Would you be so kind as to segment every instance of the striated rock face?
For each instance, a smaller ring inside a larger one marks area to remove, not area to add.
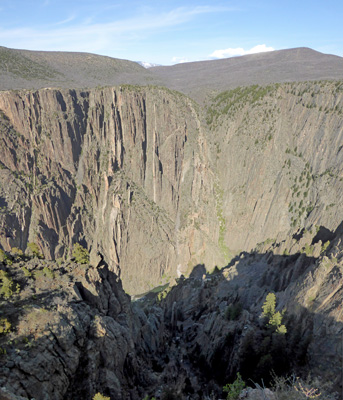
[[[190,98],[163,88],[126,86],[85,91],[44,89],[38,91],[0,92],[0,135],[2,142],[0,180],[0,244],[5,251],[14,246],[25,249],[28,242],[37,242],[46,257],[53,259],[70,255],[73,243],[80,242],[91,251],[91,259],[96,263],[98,250],[122,279],[125,290],[136,294],[165,283],[174,277],[189,273],[194,265],[202,262],[209,271],[216,265],[225,266],[233,256],[242,250],[249,251],[259,244],[284,241],[285,253],[298,251],[299,247],[288,239],[296,232],[314,225],[334,231],[342,220],[343,176],[343,126],[342,119],[343,85],[340,81],[274,85],[263,88],[256,86],[225,92],[215,97],[204,113]]]
[[[209,167],[209,156],[205,136],[199,120],[195,104],[181,95],[161,89],[126,88],[95,90],[89,92],[75,91],[41,90],[37,92],[3,92],[0,97],[1,121],[1,138],[4,144],[1,156],[1,246],[8,251],[12,246],[25,248],[28,241],[37,241],[46,257],[56,258],[66,255],[74,242],[81,242],[96,254],[100,249],[109,264],[116,267],[123,280],[126,289],[136,293],[157,285],[161,281],[187,271],[190,261],[206,260],[210,266],[222,258],[215,255],[216,246],[212,242],[218,234],[214,204],[212,172]]]
[[[324,226],[331,231],[335,230],[343,219],[342,209],[343,181],[343,122],[342,118],[343,106],[343,87],[341,82],[317,82],[307,83],[274,85],[263,88],[258,86],[238,89],[218,95],[208,109],[207,118],[212,134],[213,151],[216,155],[215,167],[218,178],[218,187],[217,196],[221,198],[222,240],[232,251],[249,250],[259,243],[285,240],[290,237],[292,232],[315,225]]]

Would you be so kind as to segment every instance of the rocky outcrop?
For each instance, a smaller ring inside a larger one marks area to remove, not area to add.
[[[227,267],[209,274],[202,264],[194,268],[189,278],[181,277],[177,285],[159,294],[153,293],[132,304],[122,288],[119,278],[103,261],[96,266],[77,264],[71,261],[59,264],[14,253],[7,255],[1,264],[0,341],[1,354],[0,383],[3,392],[27,398],[60,400],[74,398],[90,399],[95,393],[100,392],[114,399],[143,399],[146,395],[160,399],[173,398],[184,399],[223,398],[222,387],[235,379],[238,371],[247,383],[271,384],[271,370],[278,375],[295,374],[306,378],[309,372],[322,380],[321,392],[326,393],[326,383],[330,383],[331,390],[341,391],[341,343],[343,320],[341,307],[343,278],[342,271],[342,234],[339,230],[326,250],[318,258],[301,254],[290,255],[243,253]],[[276,311],[284,310],[282,323],[286,326],[287,333],[278,333],[261,314],[267,293],[276,293]],[[248,390],[249,398],[258,398],[260,392]]]
[[[188,279],[181,279],[161,302],[165,317],[165,324],[172,336],[171,344],[166,354],[174,354],[176,347],[178,356],[174,388],[178,396],[188,394],[192,399],[215,393],[214,398],[222,398],[221,390],[223,385],[234,380],[238,371],[250,386],[254,383],[270,385],[273,381],[273,374],[280,376],[301,376],[305,378],[310,370],[312,377],[321,377],[320,389],[324,398],[330,398],[327,388],[341,393],[342,385],[341,359],[343,320],[340,304],[342,300],[342,232],[338,229],[330,246],[317,257],[300,253],[289,256],[278,255],[276,251],[270,251],[265,254],[243,253],[222,270],[207,275],[203,265],[197,266]],[[275,328],[268,324],[268,319],[263,317],[262,308],[268,293],[276,293],[276,310],[282,312],[282,318],[287,330],[285,334],[277,333]]]
[[[149,345],[151,332],[144,332],[143,327],[149,326],[147,317],[141,312],[134,312],[129,297],[125,294],[117,277],[106,265],[91,267],[70,262],[59,265],[35,258],[29,261],[23,261],[12,265],[8,273],[16,291],[1,302],[1,322],[5,318],[11,325],[10,331],[1,335],[1,350],[2,356],[0,386],[6,388],[10,393],[27,398],[50,399],[90,398],[96,393],[105,390],[112,398],[123,399],[130,395],[134,398],[141,398],[144,387],[154,384],[154,376],[149,368],[150,360],[144,352],[144,347]]]

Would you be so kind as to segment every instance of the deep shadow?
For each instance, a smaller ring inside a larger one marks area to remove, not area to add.
[[[330,241],[335,237],[335,232],[333,232],[323,226],[320,226],[318,231],[312,241],[312,244],[318,243],[320,241],[323,243]]]
[[[0,196],[0,208],[7,208],[8,204],[5,199],[6,198],[4,198]]]
[[[271,384],[273,380],[271,374],[284,375],[296,374],[304,378],[310,373],[332,383],[335,391],[342,393],[342,336],[343,325],[327,314],[341,305],[337,300],[314,312],[331,292],[329,286],[321,288],[328,293],[319,292],[316,298],[309,300],[310,304],[306,308],[294,299],[305,279],[309,279],[317,267],[318,260],[301,253],[290,255],[277,255],[271,252],[261,254],[243,252],[232,260],[228,266],[211,274],[205,272],[205,265],[196,265],[188,279],[181,280],[171,291],[164,302],[165,318],[170,324],[170,332],[177,327],[174,336],[180,337],[180,347],[187,348],[187,360],[197,372],[198,376],[216,383],[219,388],[235,379],[236,373],[240,372],[246,381],[250,379],[257,383]],[[283,320],[288,330],[285,335],[276,333],[274,328],[268,326],[268,320],[260,317],[266,296],[270,292],[277,293],[277,312],[287,307]],[[206,322],[215,318],[223,304],[227,304],[226,315],[232,315],[227,310],[242,307],[242,312],[239,318],[228,317],[221,334],[214,339],[211,333],[206,326]],[[182,317],[178,322],[172,321],[172,309],[177,309]],[[195,292],[197,297],[196,310],[189,305],[190,297],[194,302]],[[228,280],[227,276],[235,270],[234,276]],[[250,316],[248,321],[246,311]]]
[[[155,292],[155,301],[131,303],[129,297],[123,290],[119,279],[102,258],[99,263],[85,279],[78,278],[79,271],[74,277],[74,288],[70,285],[58,291],[40,294],[34,301],[48,308],[54,306],[54,300],[63,293],[67,294],[60,312],[60,321],[52,322],[45,336],[37,339],[30,335],[28,344],[25,338],[19,338],[19,345],[6,344],[7,354],[0,370],[19,354],[27,354],[27,358],[39,360],[38,353],[48,359],[57,372],[48,379],[67,379],[68,384],[63,398],[91,398],[97,391],[111,398],[141,400],[147,394],[161,400],[171,389],[181,399],[201,399],[214,393],[217,398],[222,398],[222,387],[236,378],[239,371],[246,382],[270,383],[272,370],[279,375],[294,373],[305,378],[310,371],[313,377],[321,374],[322,379],[334,382],[336,390],[341,391],[341,340],[342,324],[328,315],[339,306],[336,296],[324,307],[315,311],[331,289],[324,286],[308,307],[301,306],[295,297],[305,279],[309,277],[316,266],[317,260],[304,254],[296,254],[289,256],[277,255],[270,252],[262,254],[243,252],[226,267],[207,274],[204,264],[196,265],[188,278],[180,278],[178,284],[172,288],[164,299],[160,300]],[[278,311],[288,306],[283,322],[288,329],[285,335],[277,334],[260,315],[266,296],[270,291],[276,294]],[[23,377],[19,394],[40,399],[39,391],[47,382],[37,380],[36,385],[32,387]],[[64,360],[68,360],[68,354],[78,354],[76,366],[72,370]],[[18,308],[20,317],[29,300],[12,304],[11,312]],[[121,392],[115,389],[111,373],[120,380]],[[110,353],[112,346],[120,346],[120,351],[115,354]],[[102,321],[99,332],[94,329],[97,320]],[[70,301],[68,295],[74,291],[79,294]],[[67,314],[65,307],[71,307],[72,313]],[[93,280],[97,272],[101,280]],[[72,324],[71,334],[66,328]],[[338,280],[338,271],[332,271]],[[11,373],[17,373],[15,365]],[[80,319],[76,325],[73,319]],[[60,271],[63,275],[63,264]]]
[[[207,274],[207,272],[204,264],[199,264],[195,266],[194,266],[191,273],[190,274],[189,279],[202,279],[203,275],[206,274]]]

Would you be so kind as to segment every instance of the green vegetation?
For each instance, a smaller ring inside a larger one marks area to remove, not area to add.
[[[78,243],[75,243],[73,247],[72,254],[73,259],[74,257],[75,262],[82,264],[89,264],[89,254],[88,250]]]
[[[43,268],[43,272],[46,277],[52,279],[54,279],[55,275],[54,277],[54,272],[46,266]]]
[[[325,252],[330,244],[330,241],[329,240],[325,242],[322,246],[321,250],[321,254],[325,253]]]
[[[11,327],[11,323],[5,318],[1,318],[0,321],[0,334],[6,335],[6,334],[10,332]]]
[[[212,104],[207,110],[206,121],[208,125],[216,125],[220,116],[225,115],[238,109],[246,105],[252,106],[273,91],[280,85],[276,84],[263,87],[258,85],[254,85],[246,87],[239,87],[235,89],[227,91],[222,92],[213,99]]]
[[[99,393],[97,393],[93,398],[93,400],[110,400],[110,397],[105,396]]]
[[[271,318],[274,313],[275,313],[276,297],[274,293],[269,293],[266,298],[265,302],[262,307],[263,311],[263,315],[268,318]]]
[[[12,263],[12,261],[8,254],[4,251],[5,250],[0,249],[0,262],[5,263],[3,264],[11,265]]]
[[[225,315],[228,320],[232,321],[237,320],[240,316],[243,310],[242,304],[238,302],[239,303],[231,304],[230,304],[226,310]]]
[[[283,334],[287,333],[287,329],[285,325],[282,324],[282,320],[283,314],[279,312],[275,312],[276,302],[276,297],[274,293],[269,293],[266,297],[266,299],[262,307],[263,311],[263,316],[264,316],[269,319],[268,325],[275,328],[276,329],[276,333]]]
[[[34,272],[34,276],[36,280],[38,280],[42,278],[46,278],[52,280],[55,278],[55,274],[54,273],[49,267],[45,266],[42,270],[35,270]]]
[[[300,158],[302,162],[305,162],[304,167],[302,171],[299,176],[294,176],[293,181],[293,185],[291,186],[292,196],[292,200],[288,206],[288,210],[290,214],[291,220],[291,227],[296,227],[301,225],[301,221],[305,218],[311,213],[314,208],[314,206],[309,199],[311,182],[315,179],[312,174],[312,168],[307,160],[306,162],[301,152],[298,152],[298,148],[294,147],[293,151],[289,148],[286,149],[286,154],[290,154],[294,157]],[[288,173],[292,176],[290,169],[292,164],[290,159],[287,159],[284,163],[284,167],[289,169]]]
[[[23,257],[23,251],[20,249],[15,247],[14,246],[11,250],[12,255],[21,257],[22,255]]]
[[[15,289],[13,280],[11,278],[8,273],[2,270],[0,270],[0,295],[1,295],[6,299],[10,298],[13,294]]]
[[[29,242],[27,245],[27,250],[26,250],[28,254],[34,256],[32,257],[37,257],[41,259],[43,259],[44,258],[42,253],[40,251],[39,247],[36,243],[32,242]]]
[[[55,77],[60,74],[46,65],[42,65],[23,55],[20,52],[2,48],[0,50],[0,71],[10,71],[11,74],[20,77],[28,79],[46,79]]]
[[[237,377],[235,381],[231,384],[228,384],[223,387],[223,391],[227,392],[227,396],[226,399],[229,400],[236,400],[238,399],[240,394],[245,387],[246,386],[240,374],[241,373],[237,373]]]
[[[29,278],[30,276],[31,278],[32,274],[26,267],[22,267],[22,271],[24,272],[24,276]]]
[[[255,251],[260,252],[264,251],[269,248],[276,244],[276,239],[270,238],[268,238],[264,241],[256,244],[256,246]]]
[[[315,247],[309,244],[307,242],[303,248],[303,253],[304,253],[309,257],[313,255],[314,248]]]

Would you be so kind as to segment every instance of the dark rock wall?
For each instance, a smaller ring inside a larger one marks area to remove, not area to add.
[[[5,300],[2,295],[0,304],[1,318],[6,318],[11,324],[10,332],[0,334],[0,396],[3,388],[16,395],[39,400],[50,399],[60,400],[74,398],[91,399],[97,391],[118,400],[127,399],[140,400],[147,395],[162,398],[170,394],[180,399],[222,398],[222,385],[234,380],[238,370],[248,384],[250,379],[270,385],[272,370],[278,375],[295,374],[304,378],[310,373],[327,385],[340,393],[342,388],[342,373],[341,366],[343,318],[342,307],[342,235],[337,233],[330,246],[322,255],[315,257],[299,254],[289,255],[243,253],[222,270],[209,274],[203,265],[196,266],[188,279],[181,277],[178,283],[162,296],[153,294],[133,303],[123,290],[119,279],[112,269],[102,262],[96,267],[69,262],[58,264],[52,261],[33,259],[0,266],[20,288]],[[279,335],[262,315],[262,307],[267,295],[272,292],[276,294],[276,311],[283,311],[282,321],[288,331]]]

